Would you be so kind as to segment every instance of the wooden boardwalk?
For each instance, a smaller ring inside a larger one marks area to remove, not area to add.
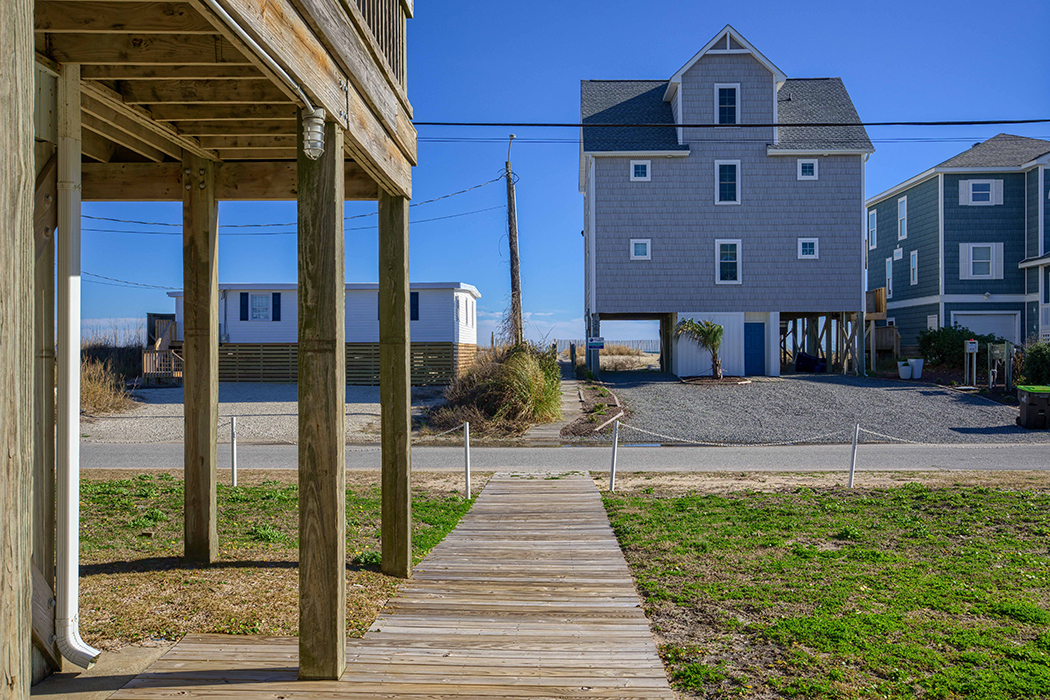
[[[472,509],[453,532],[421,563],[412,579],[403,583],[363,639],[349,640],[347,669],[340,681],[297,681],[297,639],[287,638],[190,635],[114,696],[114,700],[261,698],[265,700],[392,698],[432,699],[461,697],[479,700],[486,698],[674,698],[626,565],[592,481],[585,476],[499,475],[491,479]]]

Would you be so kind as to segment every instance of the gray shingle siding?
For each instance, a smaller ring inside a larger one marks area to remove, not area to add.
[[[768,157],[763,144],[694,142],[688,157],[653,158],[650,183],[629,181],[629,158],[605,157],[595,159],[597,300],[595,310],[601,313],[648,313],[692,310],[833,312],[857,310],[861,302],[861,160],[859,156],[820,157],[818,181],[797,181],[794,157]],[[741,285],[715,285],[715,240],[721,238],[741,239]],[[741,205],[715,205],[715,159],[741,160]],[[628,247],[630,238],[652,238],[651,261],[630,261]],[[797,238],[818,236],[820,260],[797,260]]]
[[[714,55],[708,54],[684,73],[679,90],[682,94],[682,123],[712,124],[716,122],[714,85],[718,83],[740,83],[740,123],[768,124],[773,122],[774,89],[773,74],[751,54],[736,54]],[[772,129],[721,127],[716,129],[684,129],[684,141],[691,142],[699,139],[712,140],[754,140],[761,143],[763,147],[773,139]]]
[[[944,174],[945,257],[945,294],[1022,294],[1025,288],[1024,277],[1017,265],[1025,258],[1025,196],[1024,173],[1000,173],[975,176]],[[1004,243],[1003,280],[960,280],[959,275],[959,244],[980,242],[1000,242]],[[959,206],[959,180],[976,178],[1003,180],[1003,205],[989,206]]]
[[[940,285],[939,244],[938,177],[934,176],[867,209],[876,211],[877,248],[869,251],[869,265],[868,288],[873,289],[885,286],[885,259],[891,257],[898,246],[902,249],[902,258],[893,262],[893,295],[890,301],[894,302],[938,294]],[[897,210],[899,198],[907,196],[907,239],[898,241]],[[914,250],[918,251],[919,284],[910,286],[910,254]]]
[[[1025,173],[1026,197],[1027,202],[1026,213],[1026,257],[1036,257],[1041,254],[1039,238],[1038,218],[1039,206],[1039,171],[1037,167]]]
[[[893,318],[901,337],[901,346],[918,346],[918,334],[927,328],[928,316],[939,314],[939,304],[927,304],[929,305],[914,306],[890,310],[887,314],[887,318]]]
[[[1047,211],[1050,207],[1050,180],[1045,168],[1044,169],[1044,190],[1040,197],[1042,204],[1044,235],[1043,250],[1050,253],[1050,226],[1047,225]]]

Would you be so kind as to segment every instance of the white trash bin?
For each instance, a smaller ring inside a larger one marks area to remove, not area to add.
[[[907,361],[898,361],[898,367],[899,375],[901,379],[910,379],[912,376],[912,371],[911,367]]]

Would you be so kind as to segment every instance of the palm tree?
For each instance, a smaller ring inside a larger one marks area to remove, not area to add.
[[[712,362],[712,376],[716,379],[723,378],[721,363],[718,353],[723,339],[724,330],[722,326],[708,320],[696,321],[689,319],[683,319],[677,325],[675,331],[675,338],[684,336],[695,343],[702,349],[708,350],[711,354]]]

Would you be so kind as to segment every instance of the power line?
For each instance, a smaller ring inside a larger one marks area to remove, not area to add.
[[[457,191],[426,200],[410,203],[410,208],[432,203],[467,193],[485,186],[503,180],[503,174],[494,179]],[[154,222],[113,218],[88,215],[82,215],[82,218],[119,223],[138,225],[173,227],[182,228],[183,224],[163,222]],[[297,226],[297,222],[290,222],[286,223],[236,224],[219,225],[219,228],[269,228],[274,227]],[[378,211],[357,215],[344,217],[344,221],[376,216]],[[84,230],[114,232],[108,230],[96,229],[82,229]]]
[[[105,280],[109,283],[120,283],[118,284],[111,284],[108,286],[127,286],[165,290],[173,290],[178,292],[179,288],[175,287],[155,285],[119,279],[96,274],[90,272],[82,271],[81,274],[101,280]],[[102,282],[94,280],[84,280],[100,284],[107,284],[107,282]]]
[[[936,126],[973,126],[1041,124],[1050,123],[1050,117],[1037,119],[906,121],[862,122],[814,122],[792,123],[744,123],[729,125],[735,128],[823,128],[846,127]],[[709,123],[580,123],[558,122],[414,122],[415,126],[472,127],[571,128],[701,128],[723,129],[728,125]]]
[[[137,235],[175,236],[182,236],[182,232],[170,231],[142,231],[85,227],[80,230],[86,232],[111,233]],[[506,209],[506,204],[492,207],[442,216],[410,221],[411,225],[468,216],[500,209]],[[287,231],[234,232],[229,232],[218,234],[224,236],[264,236],[297,235],[297,230]],[[344,231],[369,230],[374,229],[375,225],[371,226],[344,228]]]
[[[872,143],[888,144],[901,143],[972,143],[984,140],[986,136],[954,136],[950,137],[912,137],[876,138],[870,139]],[[417,141],[432,143],[506,143],[506,137],[474,137],[466,136],[460,137],[450,136],[448,137],[420,137]],[[580,138],[524,138],[518,137],[515,141],[534,144],[555,144],[578,145]],[[691,139],[691,142],[700,142],[724,144],[745,144],[768,143],[767,138],[705,139]],[[822,142],[831,144],[842,143],[852,143],[852,140],[840,139],[822,139]],[[1048,136],[1031,137],[1046,140],[1050,140]]]

